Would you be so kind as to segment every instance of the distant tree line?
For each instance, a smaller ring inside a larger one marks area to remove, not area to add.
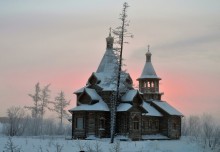
[[[188,141],[191,142],[196,142],[196,143],[201,145],[205,152],[206,151],[210,150],[213,151],[220,151],[220,126],[219,121],[217,124],[214,118],[210,115],[205,114],[201,116],[191,116],[184,118],[183,117],[182,128],[182,135],[184,136],[188,136],[190,140]]]
[[[52,101],[51,97],[51,90],[49,89],[50,85],[50,84],[47,85],[41,89],[40,87],[40,83],[35,84],[35,90],[33,94],[27,94],[31,97],[33,104],[32,106],[18,107],[14,107],[14,106],[7,109],[7,112],[8,122],[4,124],[3,129],[3,133],[10,136],[33,135],[37,136],[38,135],[62,135],[66,133],[66,132],[70,132],[71,128],[63,125],[63,120],[65,119],[67,120],[69,116],[65,109],[70,103],[70,101],[66,101],[64,93],[62,90]],[[55,112],[59,121],[59,122],[54,120],[54,118],[47,118],[47,119],[44,117],[47,110]],[[27,110],[31,110],[31,116],[30,113],[29,115]]]

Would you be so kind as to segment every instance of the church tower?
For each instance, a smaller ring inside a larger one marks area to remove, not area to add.
[[[144,68],[140,77],[137,79],[139,83],[139,90],[142,94],[143,92],[143,96],[146,101],[153,100],[161,100],[161,95],[162,97],[163,93],[159,92],[159,82],[161,79],[162,78],[158,77],[154,69],[151,61],[151,57],[152,55],[149,49],[149,44],[148,47],[148,52],[146,54],[146,60]]]

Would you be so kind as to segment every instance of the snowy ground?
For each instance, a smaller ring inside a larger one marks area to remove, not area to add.
[[[67,140],[63,137],[13,137],[12,140],[13,144],[21,149],[22,152],[57,152],[59,148],[60,149],[62,150],[59,152],[77,152],[81,150],[88,151],[93,149],[94,152],[98,149],[102,152],[114,152],[116,147],[120,147],[120,152],[199,152],[203,151],[199,145],[195,143],[190,142],[187,137],[183,137],[179,140],[168,140],[136,141],[137,142],[131,141],[116,141],[114,145],[109,143],[109,139],[89,140]],[[5,136],[0,136],[0,152],[4,151],[6,149],[4,148],[9,139],[9,138]]]

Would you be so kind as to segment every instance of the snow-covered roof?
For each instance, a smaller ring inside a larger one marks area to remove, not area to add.
[[[82,93],[86,87],[87,86],[83,87],[74,92],[75,94],[79,93]]]
[[[103,57],[100,63],[96,72],[94,72],[90,78],[94,75],[97,79],[96,85],[102,89],[102,91],[116,91],[117,87],[117,77],[118,59],[114,52],[115,51],[111,48],[107,48]],[[119,88],[120,92],[126,92],[126,90],[131,89],[132,89],[132,79],[130,83],[130,81],[126,81],[127,79],[131,79],[128,73],[122,71],[120,75],[120,83]],[[73,93],[82,93],[86,87],[87,88],[90,84],[78,90]]]
[[[104,91],[111,91],[116,90],[117,86],[117,71],[116,73],[118,66],[118,59],[114,52],[115,51],[111,48],[107,48],[103,57],[99,65],[97,70],[94,74],[99,81],[100,79],[100,83],[97,85],[100,86],[103,90]],[[130,77],[129,74],[122,71],[121,73],[120,82],[120,88],[119,88],[121,91],[126,89],[126,82],[125,82],[128,77]]]
[[[100,79],[100,83],[97,85],[103,89],[103,91],[110,91],[115,90],[116,86],[116,81],[114,84],[113,81],[114,83],[113,76],[113,71],[111,74],[110,72],[108,73],[100,72],[102,73],[94,73],[94,74],[99,81]]]
[[[85,88],[85,92],[90,96],[92,100],[99,100],[102,98],[97,94],[96,90],[88,88]]]
[[[117,75],[115,71],[112,71],[112,73],[108,72],[109,73],[100,72],[102,73],[94,73],[94,74],[99,81],[100,79],[100,81],[97,85],[103,89],[103,91],[113,91],[113,90],[115,91],[117,87],[117,78],[116,80]],[[127,77],[130,77],[129,74],[126,73],[122,71],[121,74],[120,81],[121,79],[120,84],[120,90],[122,90],[126,88],[127,88],[126,84],[125,80],[126,82]]]
[[[73,108],[69,110],[70,112],[75,111],[109,111],[109,109],[107,105],[103,100],[98,100],[100,101],[94,104],[89,105],[91,104],[82,104]]]
[[[133,101],[133,98],[136,96],[138,91],[136,90],[131,90],[127,91],[121,98],[121,101]]]
[[[143,102],[142,107],[149,113],[147,113],[143,115],[152,116],[159,116],[157,117],[163,116],[160,112],[151,105],[149,103]]]
[[[97,73],[112,73],[117,65],[117,58],[115,54],[114,53],[113,49],[106,49],[105,53],[102,59],[96,72]]]
[[[170,115],[184,116],[183,115],[182,113],[181,113],[173,107],[170,105],[165,101],[162,101],[156,100],[151,102],[153,103],[160,108]]]
[[[133,106],[131,104],[127,103],[120,103],[118,107],[117,108],[118,113],[119,112],[127,111]]]
[[[137,79],[150,78],[155,78],[160,79],[157,75],[151,62],[146,62],[143,70],[141,76]]]

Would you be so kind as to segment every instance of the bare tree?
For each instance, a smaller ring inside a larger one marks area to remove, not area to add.
[[[26,106],[24,107],[32,111],[32,117],[35,118],[39,118],[37,117],[43,118],[43,117],[45,113],[45,109],[48,108],[49,110],[48,104],[51,103],[50,98],[50,88],[49,90],[50,84],[46,85],[42,90],[40,87],[40,83],[38,82],[35,86],[35,93],[33,94],[29,94],[29,96],[33,99],[34,105],[32,106]]]
[[[44,136],[45,135],[55,135],[56,134],[57,126],[56,121],[55,120],[51,118],[46,118],[48,119],[44,119],[43,124],[44,131],[43,129]]]
[[[187,121],[186,117],[184,117],[182,118],[181,129],[181,135],[186,136],[187,134],[188,129],[187,126]]]
[[[119,102],[120,98],[120,89],[119,91],[121,77],[122,67],[122,63],[123,47],[124,43],[128,43],[123,40],[127,37],[134,37],[128,32],[127,27],[129,26],[129,22],[127,19],[127,13],[128,3],[125,2],[123,5],[122,13],[121,13],[119,18],[121,22],[121,25],[115,28],[117,29],[113,30],[113,34],[115,34],[116,38],[116,42],[119,46],[120,47],[116,48],[116,54],[118,54],[119,59],[118,63],[117,80],[117,85],[116,94],[114,91],[112,95],[117,97],[113,97],[114,100],[110,101],[112,102],[111,111],[111,143],[115,142],[114,141],[114,137],[116,124],[116,112],[117,102]]]
[[[210,151],[210,149],[213,151],[219,151],[220,149],[220,126],[216,125],[214,118],[210,115],[205,114],[200,117],[198,116],[191,116],[183,121],[185,121],[185,122],[183,126],[184,127],[183,129],[186,136],[190,136],[191,141],[196,142],[202,146],[205,152],[206,151]]]
[[[39,106],[40,106],[40,114],[43,119],[43,115],[44,116],[46,109],[45,111],[46,108],[49,109],[48,104],[53,102],[50,101],[50,92],[51,92],[49,88],[50,86],[50,84],[46,85],[42,90],[40,96],[41,102]]]
[[[32,111],[32,116],[33,120],[29,121],[31,122],[33,126],[32,130],[34,133],[34,135],[42,134],[43,130],[43,118],[46,111],[46,107],[48,109],[50,109],[48,105],[48,104],[52,102],[48,99],[50,99],[50,90],[49,88],[50,84],[46,85],[42,90],[40,87],[40,83],[38,82],[35,86],[35,90],[34,94],[29,94],[29,95],[32,99],[34,103],[34,105],[32,106],[26,106],[24,107]]]
[[[27,119],[24,109],[23,109],[19,107],[12,107],[8,109],[7,110],[7,115],[9,120],[7,121],[9,122],[5,124],[8,125],[4,128],[8,129],[6,131],[9,136],[17,136],[22,135],[25,129],[27,123]]]
[[[33,94],[27,94],[33,99],[34,105],[35,106],[26,106],[24,107],[30,110],[31,110],[32,114],[32,117],[35,118],[39,117],[40,113],[40,104],[41,98],[40,91],[41,93],[40,85],[39,81],[35,86],[35,93]]]
[[[212,149],[213,150],[218,146],[220,146],[220,127],[216,125],[214,120],[212,116],[210,115],[204,114],[202,117],[202,126],[201,124],[202,131],[202,135],[201,133],[202,137],[203,143],[204,148],[208,147]]]
[[[197,140],[199,136],[201,131],[201,126],[200,128],[201,124],[200,119],[198,116],[190,116],[188,120],[188,124],[189,130],[188,128],[189,133],[188,131],[189,136],[193,138],[195,140]]]
[[[70,101],[67,101],[65,98],[64,92],[62,91],[57,95],[59,96],[55,97],[54,108],[53,110],[58,114],[58,118],[60,119],[60,127],[62,130],[63,126],[63,118],[66,116],[68,116],[68,114],[65,109],[70,103]]]

